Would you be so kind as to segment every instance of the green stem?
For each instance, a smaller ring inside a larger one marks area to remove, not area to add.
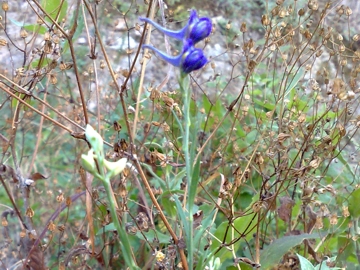
[[[189,91],[189,81],[184,79],[189,77],[188,76],[180,78],[180,86],[182,90],[184,97],[184,113],[185,125],[184,129],[185,133],[183,137],[183,148],[185,157],[186,171],[188,195],[187,201],[188,215],[188,222],[185,221],[185,224],[184,224],[187,235],[186,237],[187,239],[188,261],[189,269],[193,269],[193,264],[194,246],[193,239],[194,235],[193,226],[193,210],[194,196],[190,195],[192,193],[190,189],[192,181],[192,172],[193,166],[192,168],[191,154],[189,150],[190,149],[189,142],[191,121],[190,118],[190,110],[191,94]]]
[[[116,203],[109,178],[105,176],[105,178],[103,181],[104,186],[106,191],[109,202],[109,207],[113,223],[118,233],[120,240],[120,244],[124,259],[129,269],[139,269],[134,262],[133,258],[132,257],[132,252],[127,233],[120,223],[117,215],[116,208],[117,203]]]

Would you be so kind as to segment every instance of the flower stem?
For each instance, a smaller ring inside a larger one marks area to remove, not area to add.
[[[115,199],[111,185],[110,180],[107,176],[103,181],[104,187],[106,191],[108,200],[109,200],[109,208],[111,215],[113,223],[118,233],[120,240],[120,244],[123,255],[124,258],[127,266],[131,269],[132,269],[136,270],[141,269],[136,266],[129,241],[128,236],[125,230],[119,221],[116,209],[118,208],[117,203]]]
[[[193,239],[194,235],[193,226],[193,210],[194,198],[189,194],[193,193],[190,190],[191,184],[193,180],[192,178],[193,168],[191,158],[193,156],[190,150],[189,142],[191,121],[190,116],[190,110],[191,94],[189,90],[189,76],[181,76],[180,81],[180,87],[183,93],[184,101],[184,114],[185,124],[183,138],[183,149],[185,158],[188,196],[187,202],[188,218],[187,222],[185,224],[187,242],[188,260],[189,269],[193,269],[193,264],[194,246]]]

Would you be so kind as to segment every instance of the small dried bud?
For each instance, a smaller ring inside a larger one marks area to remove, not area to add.
[[[51,37],[49,32],[46,32],[44,35],[44,40],[46,41],[50,41]]]
[[[25,214],[26,216],[32,218],[34,215],[35,214],[33,209],[30,207],[28,207]]]
[[[354,42],[355,40],[355,42],[359,40],[360,36],[359,34],[355,34],[352,38]]]
[[[20,37],[22,38],[26,38],[28,35],[27,31],[25,29],[21,29],[20,33]]]
[[[349,16],[352,14],[352,9],[350,7],[346,7],[345,9],[345,13],[348,17]]]
[[[320,157],[316,157],[316,158],[312,160],[309,164],[310,167],[315,169],[319,167],[317,166],[319,166],[321,162],[321,158]]]
[[[339,35],[338,33],[337,38],[339,41],[343,41],[343,37],[340,33]]]
[[[64,195],[65,194],[61,193],[56,197],[56,201],[60,203],[64,201],[65,197],[64,199]]]
[[[60,38],[58,36],[54,36],[52,39],[52,41],[56,44],[58,44],[60,42]]]
[[[323,51],[323,49],[322,51],[321,49],[316,52],[316,57],[320,57],[322,55]]]
[[[50,74],[50,82],[53,86],[54,85],[57,83],[57,78],[55,74]]]
[[[290,14],[292,14],[294,10],[292,6],[293,5],[289,5],[287,12]]]
[[[314,11],[318,10],[319,6],[318,2],[314,0],[310,0],[308,3],[308,8]]]
[[[269,15],[264,14],[263,16],[262,14],[261,22],[263,26],[268,26],[270,24],[270,20],[268,16]]]
[[[9,6],[7,2],[3,2],[2,5],[2,7],[3,11],[7,12],[9,10]]]
[[[342,59],[340,62],[341,67],[342,66],[345,66],[347,64],[347,60],[346,59]]]
[[[304,9],[300,9],[298,12],[298,14],[300,17],[304,15],[305,14],[305,10]]]
[[[279,134],[277,139],[279,143],[281,143],[285,141],[286,139],[290,137],[290,135],[285,133],[281,133]]]
[[[245,22],[244,22],[241,24],[240,31],[243,33],[247,32],[247,26]]]
[[[342,15],[344,14],[344,9],[343,5],[338,7],[336,13],[337,11],[337,14],[341,16]]]
[[[346,48],[344,44],[340,44],[339,46],[339,50],[340,52],[344,52]]]
[[[281,8],[279,12],[279,15],[277,15],[281,18],[283,18],[288,15],[287,12],[287,10],[283,8]]]
[[[276,6],[272,9],[271,13],[273,17],[277,16],[279,14],[280,8],[279,6]]]
[[[7,41],[6,40],[1,38],[0,41],[0,46],[6,46],[7,45]]]
[[[52,222],[54,221],[50,221],[49,225],[48,226],[48,230],[52,232],[54,232],[56,228],[56,225]]]
[[[343,206],[342,209],[342,214],[344,218],[345,216],[345,218],[349,216],[350,216],[349,209],[348,211],[348,206]]]
[[[281,31],[279,27],[276,27],[274,32],[274,36],[277,38],[281,37]]]
[[[330,218],[330,224],[332,225],[336,225],[338,222],[338,218],[336,213],[335,213],[331,215]]]
[[[120,132],[122,128],[122,126],[116,121],[113,122],[113,127],[116,132]]]
[[[40,25],[44,23],[43,19],[40,17],[38,17],[36,23]]]
[[[323,223],[322,216],[321,218],[320,216],[316,218],[316,221],[314,227],[316,229],[322,229],[323,227]]]
[[[101,60],[100,63],[100,68],[103,69],[106,67],[105,61],[103,60]]]

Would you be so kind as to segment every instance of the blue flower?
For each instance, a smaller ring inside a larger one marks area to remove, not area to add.
[[[147,48],[153,51],[160,57],[167,62],[175,66],[180,68],[183,73],[187,74],[195,70],[202,68],[208,61],[204,55],[202,50],[194,47],[192,39],[187,39],[189,40],[184,40],[184,45],[181,53],[177,56],[170,56],[162,52],[154,47],[150,45],[143,45],[143,48]]]
[[[198,18],[196,10],[191,10],[190,17],[187,24],[183,29],[176,31],[167,29],[163,27],[157,23],[147,18],[141,17],[139,19],[152,25],[159,30],[164,34],[170,37],[175,38],[180,40],[184,40],[191,39],[194,45],[195,44],[209,36],[212,30],[212,23],[209,18],[205,17]]]

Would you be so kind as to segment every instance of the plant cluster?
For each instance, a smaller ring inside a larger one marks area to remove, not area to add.
[[[165,11],[162,1],[33,0],[21,4],[14,1],[3,2],[0,20],[0,91],[0,139],[2,151],[0,166],[0,211],[1,215],[0,266],[7,269],[257,269],[353,269],[360,264],[359,229],[360,210],[357,205],[360,195],[357,158],[360,122],[358,74],[360,70],[359,31],[354,19],[357,2],[352,1],[280,0],[246,3],[231,1],[203,5],[219,7],[234,3],[232,12],[219,10],[219,16],[210,18],[211,11],[200,10],[197,0],[188,7],[187,2],[170,1],[174,6]],[[242,6],[253,16],[243,20],[233,14],[241,11]],[[107,39],[117,40],[116,51],[108,44]],[[262,8],[261,16],[251,9],[255,4]]]

